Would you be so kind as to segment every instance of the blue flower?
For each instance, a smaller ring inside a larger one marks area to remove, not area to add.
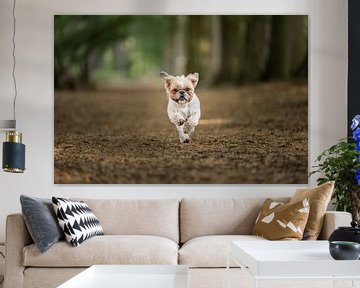
[[[357,129],[353,131],[353,135],[354,139],[358,142],[360,141],[360,128],[357,128]]]
[[[352,122],[351,129],[354,130],[359,126],[360,122],[360,115],[356,115],[352,120]]]
[[[358,152],[360,152],[360,142],[356,142],[355,150]],[[359,154],[359,156],[360,156],[360,155]]]
[[[359,187],[360,185],[360,167],[359,167],[355,174],[355,179],[357,180]]]

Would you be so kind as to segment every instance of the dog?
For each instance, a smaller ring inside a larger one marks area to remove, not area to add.
[[[185,77],[184,75],[180,76],[173,76],[163,71],[159,74],[165,83],[165,88],[168,99],[167,113],[171,123],[175,125],[179,135],[180,143],[190,143],[190,137],[198,124],[201,116],[200,101],[194,91],[199,81],[199,74],[197,73],[190,74]]]

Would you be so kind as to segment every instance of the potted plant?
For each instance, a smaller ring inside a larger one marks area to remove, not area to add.
[[[359,223],[360,217],[360,115],[357,115],[353,118],[351,128],[354,136],[349,139],[341,139],[338,143],[323,151],[316,159],[317,165],[313,166],[314,170],[309,175],[319,173],[320,177],[316,180],[319,185],[329,181],[335,181],[334,192],[332,196],[333,202],[337,211],[347,211],[353,214],[353,219]]]

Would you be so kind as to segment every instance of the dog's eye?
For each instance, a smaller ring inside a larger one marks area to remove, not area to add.
[[[179,90],[176,89],[173,89],[172,92],[175,93]]]
[[[184,89],[188,92],[192,89],[189,88]]]

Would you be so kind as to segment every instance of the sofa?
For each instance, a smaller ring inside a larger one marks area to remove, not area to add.
[[[31,238],[24,221],[22,214],[12,214],[7,217],[6,228],[6,241],[5,288],[47,288],[56,287],[93,264],[149,264],[190,265],[190,288],[225,288],[228,275],[226,270],[227,252],[232,241],[259,241],[270,241],[250,234],[264,199],[202,199],[186,198],[181,200],[175,199],[151,199],[134,200],[112,199],[81,199],[89,206],[100,221],[105,235],[91,238],[78,247],[74,247],[65,241],[58,242],[42,255]],[[352,216],[345,212],[329,212],[325,214],[323,227],[320,238],[325,240],[337,226],[348,226]],[[243,271],[230,261],[230,286],[240,285],[244,276]],[[275,199],[285,202],[289,199]]]

